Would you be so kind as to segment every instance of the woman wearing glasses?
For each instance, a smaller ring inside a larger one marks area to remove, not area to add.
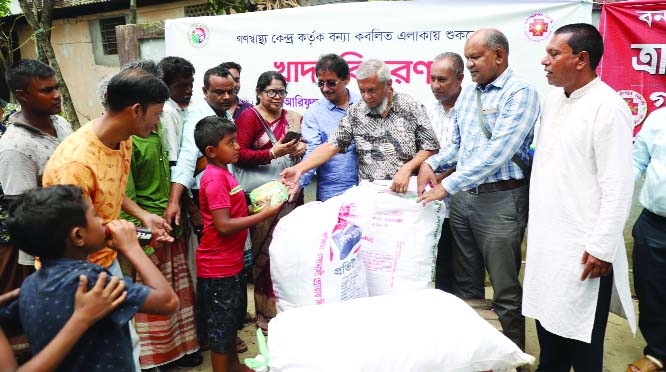
[[[285,77],[276,71],[268,71],[261,74],[256,84],[257,105],[244,111],[236,121],[237,129],[237,142],[240,148],[239,161],[233,166],[246,172],[270,165],[275,172],[272,179],[280,179],[281,167],[275,164],[283,164],[287,167],[298,162],[306,150],[306,145],[298,139],[289,140],[285,137],[288,132],[300,133],[302,115],[282,108],[287,94]],[[276,315],[275,298],[272,288],[268,251],[273,229],[281,217],[303,203],[302,192],[298,197],[294,197],[292,202],[286,203],[279,214],[274,218],[257,225],[250,231],[254,261],[253,268],[255,309],[257,318],[257,326],[266,333],[269,320]],[[241,177],[237,177],[247,194],[251,191],[250,183],[244,185]]]

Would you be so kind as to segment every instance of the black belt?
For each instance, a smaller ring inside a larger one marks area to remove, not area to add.
[[[485,193],[512,190],[520,187],[527,184],[525,179],[516,180],[518,179],[508,179],[510,180],[505,180],[478,185],[478,186],[467,191],[468,193],[476,195]]]
[[[663,224],[666,224],[666,217],[656,214],[652,212],[645,208],[644,207],[643,213],[647,216],[654,220],[659,222]]]

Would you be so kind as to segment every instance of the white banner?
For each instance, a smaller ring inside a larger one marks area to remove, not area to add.
[[[372,2],[336,4],[211,17],[184,18],[166,21],[166,55],[182,56],[192,62],[196,69],[194,97],[200,97],[204,71],[222,62],[233,61],[242,65],[242,87],[239,96],[254,103],[256,80],[261,73],[268,70],[277,70],[285,76],[288,82],[288,95],[284,105],[301,113],[322,96],[314,83],[316,79],[315,65],[319,56],[326,53],[336,53],[347,59],[354,79],[354,72],[362,61],[371,58],[382,59],[390,66],[394,89],[411,94],[425,103],[433,101],[429,85],[431,60],[439,53],[450,51],[463,55],[464,44],[471,32],[481,27],[494,27],[505,33],[510,43],[509,64],[515,71],[528,79],[544,93],[547,84],[540,61],[545,54],[545,47],[555,29],[565,24],[579,22],[591,23],[591,2],[577,0],[561,1],[481,0],[451,1]],[[348,88],[358,90],[353,79]],[[472,83],[466,70],[465,84]]]

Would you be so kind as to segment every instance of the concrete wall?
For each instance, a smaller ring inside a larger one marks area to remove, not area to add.
[[[99,38],[99,34],[91,37],[89,21],[112,16],[128,15],[128,11],[119,11],[115,12],[103,12],[93,15],[64,19],[54,20],[51,40],[65,81],[70,91],[81,125],[102,114],[102,107],[97,98],[96,91],[97,84],[100,79],[108,74],[118,72],[118,66],[106,66],[96,64],[93,52],[92,43],[93,37]],[[153,23],[175,18],[184,18],[184,6],[199,4],[203,2],[202,0],[190,0],[188,1],[177,1],[160,5],[140,7],[137,12],[138,23]],[[27,25],[18,30],[19,39],[22,44],[20,48],[21,58],[28,59],[36,57],[35,46],[31,38],[31,30]]]

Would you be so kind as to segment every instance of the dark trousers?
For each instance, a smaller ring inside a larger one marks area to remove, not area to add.
[[[453,195],[450,222],[453,237],[455,241],[453,252],[454,294],[463,299],[474,299],[485,298],[484,280],[487,269],[494,291],[493,306],[503,327],[504,334],[523,350],[525,346],[525,321],[522,313],[522,289],[518,276],[521,265],[521,245],[527,224],[528,204],[528,186],[522,186],[512,190],[485,193],[476,195],[462,191]]]
[[[639,317],[639,327],[647,343],[644,353],[662,360],[666,360],[666,217],[657,215],[645,209],[639,217],[633,228],[634,245],[633,256],[633,264],[634,286],[638,299]]]
[[[537,319],[536,323],[537,333],[541,350],[537,372],[569,372],[572,366],[575,372],[603,372],[603,349],[605,332],[608,318],[613,281],[612,273],[600,279],[599,291],[591,340],[589,344],[584,342],[559,336],[552,333],[543,328]],[[566,308],[559,311],[568,311]]]
[[[449,218],[445,218],[442,227],[441,237],[438,243],[438,250],[435,271],[435,288],[449,293],[453,293],[453,270],[452,253],[454,241],[451,232]]]

